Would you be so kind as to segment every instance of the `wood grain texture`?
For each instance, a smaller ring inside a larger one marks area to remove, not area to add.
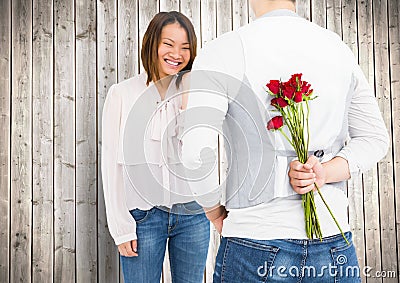
[[[232,30],[233,26],[232,7],[232,0],[221,0],[217,1],[216,11],[217,17],[216,16],[217,22],[217,36],[221,35]]]
[[[164,258],[162,270],[162,274],[160,282],[165,283],[172,283],[172,277],[170,265],[169,254],[168,248],[166,248],[166,250]],[[168,241],[167,244],[168,246]]]
[[[32,110],[33,114],[33,154],[32,158],[33,164],[33,217],[32,258],[32,282],[51,282],[53,278],[53,192],[53,76],[53,8],[52,3],[49,4],[40,0],[33,0],[33,78],[32,82],[33,92]]]
[[[10,239],[11,243],[10,258],[10,271],[11,273],[10,282],[31,282],[31,262],[32,256],[31,252],[32,244],[32,6],[31,2],[21,1],[12,1],[12,95],[11,138],[12,142],[11,149],[11,197],[10,201],[11,211],[11,224]]]
[[[400,118],[400,1],[389,1],[388,4],[389,44],[390,76],[391,90],[392,112],[393,137],[394,163],[394,187],[396,214],[397,253],[397,262],[400,263],[400,122],[399,124]],[[400,268],[399,264],[397,270],[400,277]]]
[[[342,32],[341,13],[341,5],[342,1],[340,0],[326,0],[326,5],[327,13],[326,11],[327,23],[326,28],[337,33],[340,36],[342,36]]]
[[[168,11],[179,11],[180,9],[180,1],[178,0],[159,0],[159,9],[160,13],[162,11],[170,12]]]
[[[296,12],[302,17],[308,20],[312,19],[311,18],[311,0],[303,0],[299,1],[296,1]]]
[[[76,85],[76,197],[76,264],[77,268],[76,273],[77,282],[97,282],[97,143],[96,139],[97,133],[97,101],[96,94],[97,90],[96,73],[96,0],[80,0],[75,2],[76,20],[76,77],[75,79]]]
[[[326,27],[327,23],[326,22],[326,9],[327,11],[326,4],[326,0],[312,0],[311,7],[312,13],[311,17],[312,21],[322,27]]]
[[[98,248],[98,282],[118,282],[119,274],[119,254],[116,246],[108,230],[101,174],[102,118],[103,108],[108,90],[113,84],[117,82],[117,4],[116,0],[99,0],[97,3],[97,72],[98,75],[97,80],[97,138],[97,193],[98,191],[97,202]]]
[[[365,245],[364,232],[365,234],[364,225],[365,222],[364,217],[364,200],[362,186],[363,185],[361,176],[357,177],[353,176],[348,182],[348,190],[349,212],[349,222],[350,228],[353,234],[353,241],[356,251],[359,265],[363,268],[366,264],[365,255]],[[363,274],[360,275],[364,278]]]
[[[197,52],[199,52],[201,45],[201,16],[200,12],[201,12],[200,8],[201,4],[200,5],[200,0],[180,0],[180,2],[181,12],[190,19],[194,27],[197,39]]]
[[[250,0],[247,0],[247,3],[249,11],[249,22],[250,22],[256,19],[256,17],[252,8],[251,9]]]
[[[342,3],[341,11],[342,27],[342,39],[346,44],[352,51],[356,58],[358,57],[358,50],[357,33],[358,35],[357,27],[356,8],[356,4],[357,0],[347,0]]]
[[[379,216],[377,168],[376,167],[363,175],[364,209],[364,219],[365,255],[365,265],[374,268],[379,269],[381,268],[380,245]],[[359,48],[358,52],[359,56],[359,63],[371,86],[374,87],[374,64],[373,41],[372,1],[373,0],[364,1],[362,0],[357,2],[358,14],[358,34]],[[368,278],[368,282],[381,282],[381,279]]]
[[[159,4],[158,0],[138,0],[139,2],[139,7],[138,5],[139,13],[139,19],[138,23],[139,31],[139,51],[138,53],[140,57],[140,54],[142,44],[142,40],[143,36],[147,29],[148,25],[156,13],[158,13]],[[139,72],[140,72],[144,71],[142,65],[141,60],[139,60],[140,64],[139,65]]]
[[[201,0],[201,47],[202,47],[210,41],[216,38],[217,36],[217,24],[216,3],[217,5],[216,0]]]
[[[249,23],[249,6],[247,1],[245,0],[232,0],[232,24],[233,30],[234,30]]]
[[[139,52],[138,21],[138,9],[137,0],[118,0],[118,81],[122,81],[131,77],[139,72],[139,64],[140,56]]]
[[[0,89],[0,282],[9,283],[9,272],[10,264],[9,259],[10,247],[9,243],[10,229],[10,141],[10,126],[11,104],[11,97],[10,93],[11,89],[11,1],[2,1],[0,4],[0,65]]]
[[[379,162],[378,167],[380,219],[381,247],[382,261],[382,270],[392,271],[398,268],[396,249],[395,217],[396,213],[394,201],[395,197],[394,192],[393,159],[393,149],[391,143],[388,153],[384,159]],[[388,30],[388,17],[387,13],[388,4],[388,0],[373,0],[374,30],[374,38],[375,78],[376,86],[375,84],[376,95],[386,126],[389,130],[389,134],[392,138],[391,109],[390,76]],[[398,279],[385,279],[385,282],[394,282]]]
[[[66,1],[62,0],[55,0],[54,5],[54,116],[54,272],[54,282],[62,282],[71,283],[76,281],[76,252],[75,209],[75,170],[76,166],[75,157],[75,113],[75,103],[76,99],[75,90],[75,83],[70,83],[75,81],[75,33],[74,12],[75,8],[73,0]]]
[[[364,237],[364,219],[363,202],[364,204],[362,185],[363,185],[361,176],[353,176],[351,180],[349,180],[348,185],[349,213],[349,222],[351,230],[353,233],[353,240],[356,250],[360,266],[365,267],[365,252],[364,248],[365,244]],[[356,0],[349,0],[342,3],[342,27],[343,40],[349,47],[352,51],[355,57],[358,58],[358,31],[356,9]],[[361,274],[362,278],[365,275]]]

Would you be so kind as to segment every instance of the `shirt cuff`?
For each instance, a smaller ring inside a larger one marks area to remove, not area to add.
[[[127,242],[134,240],[137,240],[137,235],[135,231],[134,233],[133,233],[126,235],[121,236],[114,238],[114,241],[116,245],[119,245],[124,243]]]
[[[347,160],[349,169],[349,172],[351,176],[351,178],[358,176],[361,172],[361,170],[357,164],[353,159],[351,154],[350,151],[346,150],[346,148],[345,148],[341,150],[336,156],[344,159]]]
[[[194,194],[193,196],[196,202],[204,208],[208,208],[213,207],[220,203],[221,201],[221,192],[219,189],[218,191],[212,192],[202,195],[198,195]]]

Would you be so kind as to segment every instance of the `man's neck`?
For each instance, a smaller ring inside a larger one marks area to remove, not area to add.
[[[254,13],[257,18],[265,14],[274,10],[282,9],[286,9],[290,10],[294,12],[296,8],[294,3],[292,1],[288,0],[278,0],[274,1],[260,1],[260,2],[255,9]]]

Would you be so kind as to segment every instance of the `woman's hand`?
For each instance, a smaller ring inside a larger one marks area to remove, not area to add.
[[[210,222],[212,222],[216,229],[219,234],[221,234],[223,225],[223,221],[227,216],[227,212],[224,206],[222,206],[218,204],[217,206],[210,208],[204,208],[206,215]]]
[[[291,162],[289,171],[290,183],[295,192],[299,194],[304,194],[312,190],[316,189],[313,183],[316,183],[320,189],[326,182],[326,171],[324,167],[320,162],[315,156],[310,156],[305,164],[303,164],[297,160]]]
[[[223,225],[223,221],[227,216],[227,214],[225,210],[224,214],[223,214],[217,218],[211,221],[213,224],[218,233],[221,234],[222,232]]]
[[[137,251],[137,240],[131,240],[133,241],[126,242],[119,245],[118,246],[118,250],[121,255],[127,257],[134,257],[138,256]]]

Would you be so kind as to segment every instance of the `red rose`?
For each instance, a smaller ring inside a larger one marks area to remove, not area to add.
[[[286,82],[286,84],[285,82],[282,88],[282,91],[283,95],[289,99],[292,99],[295,91],[295,88],[292,86],[291,86],[290,82]]]
[[[300,85],[299,84],[301,85],[301,81],[302,73],[298,73],[300,74],[293,74],[290,79],[289,81],[290,81],[292,85],[296,88]]]
[[[299,74],[294,74],[290,77],[296,81],[297,78],[299,82],[300,80],[301,82],[302,73],[297,73]]]
[[[309,90],[311,86],[308,82],[304,81],[302,83],[301,90],[303,93],[307,93]]]
[[[299,74],[293,74],[291,77],[292,80],[296,82],[301,82],[302,73],[297,73]]]
[[[274,117],[268,122],[267,127],[268,130],[272,130],[270,129],[276,130],[282,127],[283,125],[283,117],[281,116],[278,116]]]
[[[278,80],[272,80],[266,85],[272,93],[277,95],[278,93],[279,95],[280,87],[280,81]]]
[[[277,98],[273,98],[271,101],[271,105],[278,108],[279,107],[283,108],[287,106],[288,106],[288,104],[284,98],[279,97]]]
[[[303,94],[300,90],[299,92],[295,92],[294,99],[295,102],[298,103],[302,101],[303,99]]]
[[[313,89],[310,90],[305,94],[307,97],[311,95],[313,93]]]

